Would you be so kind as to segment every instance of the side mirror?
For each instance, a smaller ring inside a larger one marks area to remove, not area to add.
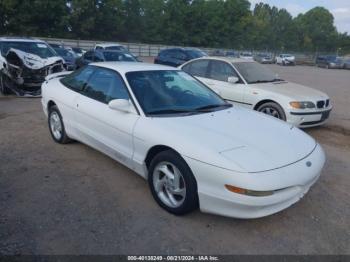
[[[120,111],[126,113],[136,113],[136,111],[133,105],[129,100],[123,99],[114,99],[109,102],[108,105],[110,109]]]
[[[232,76],[230,77],[228,77],[228,82],[234,84],[238,82],[239,80],[239,78]]]

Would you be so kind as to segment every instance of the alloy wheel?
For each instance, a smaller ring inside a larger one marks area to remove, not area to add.
[[[279,113],[275,108],[269,107],[265,107],[263,108],[262,108],[260,112],[261,112],[274,117],[280,119],[281,119],[281,117]]]
[[[153,183],[155,191],[159,199],[167,206],[172,208],[176,208],[182,205],[186,197],[186,186],[184,178],[180,171],[176,166],[169,162],[160,162],[155,168],[153,172]]]
[[[50,115],[50,126],[52,133],[55,138],[55,139],[60,140],[62,136],[62,125],[61,120],[57,112],[53,111]]]

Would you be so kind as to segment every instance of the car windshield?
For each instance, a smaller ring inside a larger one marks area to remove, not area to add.
[[[42,58],[47,58],[57,56],[57,55],[54,50],[45,43],[41,42],[3,42],[1,45],[1,53],[2,55],[6,55],[8,51],[12,48],[20,50],[24,52],[30,53],[38,56]]]
[[[126,61],[137,62],[137,61],[131,54],[118,52],[103,52],[104,58],[105,56],[105,61]]]
[[[74,54],[68,50],[61,48],[57,48],[53,49],[55,50],[57,54],[63,57],[74,57]]]
[[[83,53],[83,50],[80,48],[72,48],[73,51],[77,53]]]
[[[133,92],[146,115],[150,115],[154,116],[165,115],[193,114],[221,110],[232,106],[228,104],[215,93],[194,78],[183,71],[167,70],[157,70],[155,71],[142,71],[130,72],[126,74],[127,79]]]
[[[258,63],[252,62],[235,62],[237,63],[233,63],[233,64],[246,81],[251,84],[256,83],[262,83],[271,82],[282,81],[282,79],[279,79],[277,75],[271,70],[265,66],[262,65]]]
[[[204,52],[200,50],[188,50],[186,51],[189,56],[193,59],[195,58],[199,58],[205,56],[206,56],[208,55]]]
[[[105,50],[110,50],[125,51],[126,49],[126,48],[122,46],[109,46],[105,47]]]

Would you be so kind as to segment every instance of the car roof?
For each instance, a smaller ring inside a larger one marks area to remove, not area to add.
[[[254,63],[256,61],[244,59],[232,57],[213,56],[206,56],[208,57],[203,57],[192,60],[190,61],[201,60],[218,60],[230,63],[235,63],[239,62],[252,63],[252,62]]]
[[[94,45],[96,46],[100,46],[106,48],[104,47],[118,46],[122,47],[123,45],[116,43],[102,43]]]
[[[178,71],[181,70],[173,67],[155,64],[150,63],[136,62],[100,62],[98,63],[91,63],[90,65],[107,68],[110,69],[114,70],[122,74],[125,74],[129,72],[142,71],[164,70],[166,70]]]
[[[182,47],[176,47],[172,48],[166,48],[161,50],[161,52],[166,51],[178,50],[183,51],[189,51],[193,50],[198,51],[202,51],[202,50],[198,48]]]
[[[32,38],[26,37],[0,37],[0,41],[5,42],[40,42],[44,43],[46,42],[39,39]]]
[[[90,50],[96,53],[121,53],[125,54],[130,52],[128,52],[123,50],[111,50],[107,49],[109,50]]]

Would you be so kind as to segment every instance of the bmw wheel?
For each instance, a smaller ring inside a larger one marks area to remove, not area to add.
[[[268,102],[263,104],[257,108],[257,111],[272,116],[281,120],[286,121],[286,116],[284,111],[282,107],[276,103],[272,102]]]
[[[57,106],[53,106],[49,108],[48,122],[51,135],[55,142],[62,144],[65,144],[71,142],[71,139],[67,136],[61,114]]]
[[[182,157],[172,150],[168,150],[162,152],[155,156],[150,165],[148,181],[153,197],[160,206],[169,212],[178,215],[186,214],[198,208],[197,184],[192,172],[186,162],[182,158]]]

